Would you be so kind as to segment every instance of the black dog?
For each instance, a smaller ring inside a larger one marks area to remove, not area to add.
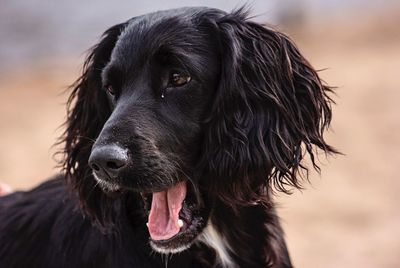
[[[320,149],[326,153],[336,152],[324,140],[323,135],[331,119],[330,88],[323,84],[315,71],[288,37],[277,31],[247,20],[243,9],[230,13],[208,8],[183,8],[139,16],[108,29],[87,58],[82,75],[74,85],[70,99],[64,141],[65,173],[28,192],[13,193],[0,199],[0,267],[165,267],[258,267],[292,267],[272,200],[273,190],[288,192],[290,186],[299,188],[301,175],[308,172],[301,160],[309,155],[314,168],[319,169],[314,160],[315,150]],[[74,191],[68,192],[64,178]]]

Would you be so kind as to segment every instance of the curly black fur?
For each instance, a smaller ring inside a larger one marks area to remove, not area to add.
[[[273,190],[289,193],[291,188],[301,188],[302,179],[307,179],[308,169],[302,164],[304,158],[309,157],[314,168],[319,171],[315,158],[317,149],[329,154],[337,151],[325,142],[323,135],[331,120],[331,89],[322,82],[316,72],[288,37],[277,30],[249,21],[245,9],[240,9],[228,14],[219,10],[206,8],[184,8],[176,10],[158,12],[134,18],[107,30],[98,44],[92,48],[84,64],[82,76],[73,84],[69,100],[65,134],[63,138],[65,160],[63,164],[65,173],[29,192],[13,194],[0,199],[0,267],[162,267],[166,263],[171,267],[292,267],[272,198]],[[208,222],[224,245],[229,261],[202,234],[189,249],[177,255],[163,256],[153,252],[148,243],[149,234],[145,226],[146,217],[139,191],[163,189],[182,180],[188,180],[204,211],[203,220]],[[122,174],[120,184],[127,189],[113,194],[105,193],[93,177],[88,161],[93,149],[112,143],[126,147],[132,162],[127,174]],[[193,75],[193,81],[183,88],[166,91],[160,86],[163,68],[168,65],[178,66]],[[111,84],[117,89],[111,96],[103,89]],[[67,181],[72,193],[66,190],[63,179]]]

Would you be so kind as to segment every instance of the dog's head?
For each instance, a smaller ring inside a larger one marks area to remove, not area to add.
[[[79,193],[84,209],[102,224],[109,219],[108,212],[114,199],[108,194],[117,192],[120,196],[139,193],[143,196],[144,209],[148,214],[148,227],[153,248],[161,252],[176,252],[188,247],[203,230],[215,202],[221,202],[231,207],[246,206],[267,201],[272,188],[287,192],[287,186],[300,187],[301,171],[306,169],[302,164],[303,158],[308,154],[315,168],[314,153],[318,148],[328,153],[335,150],[324,142],[323,134],[331,119],[330,98],[326,95],[331,90],[321,82],[316,72],[288,37],[275,30],[246,20],[246,12],[239,10],[228,14],[219,10],[206,8],[183,8],[153,13],[135,18],[106,30],[102,39],[92,50],[85,63],[83,74],[75,84],[71,97],[65,139],[66,166],[67,177]]]

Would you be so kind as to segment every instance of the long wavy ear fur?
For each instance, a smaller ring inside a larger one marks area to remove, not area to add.
[[[331,120],[331,99],[328,95],[331,91],[330,87],[324,85],[311,65],[301,54],[293,42],[285,35],[273,29],[246,20],[247,14],[241,9],[216,20],[216,27],[220,40],[221,60],[221,76],[212,110],[206,122],[207,127],[201,163],[216,195],[227,204],[236,205],[250,204],[264,200],[269,201],[268,195],[272,185],[278,191],[289,192],[289,186],[300,188],[302,174],[308,175],[308,170],[301,162],[308,155],[315,169],[319,170],[315,157],[316,150],[320,149],[326,153],[333,153],[337,151],[325,142],[323,135]]]
[[[61,141],[65,143],[64,151],[65,159],[63,164],[68,182],[79,195],[81,203],[85,211],[97,221],[100,225],[106,222],[109,217],[111,202],[108,202],[108,197],[102,193],[101,189],[97,186],[90,169],[88,165],[88,159],[94,142],[111,112],[106,94],[102,89],[101,80],[101,71],[110,59],[111,53],[120,34],[125,24],[120,24],[112,27],[104,33],[100,42],[92,48],[85,61],[81,77],[71,86],[72,92],[68,100],[67,111],[66,130]]]

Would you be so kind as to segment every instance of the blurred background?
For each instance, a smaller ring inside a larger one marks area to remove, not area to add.
[[[332,127],[327,140],[346,155],[326,159],[321,155],[322,174],[312,173],[311,182],[303,192],[297,191],[291,196],[277,195],[277,201],[295,267],[371,267],[400,268],[400,181],[398,168],[400,164],[400,90],[400,1],[346,0],[255,0],[249,2],[258,22],[268,22],[291,36],[316,69],[321,69],[320,75],[328,84],[338,87]],[[201,5],[215,7],[228,11],[245,3],[244,1],[198,1],[194,0],[170,1],[108,1],[0,0],[0,181],[7,183],[15,189],[29,189],[58,171],[52,156],[58,147],[51,147],[62,132],[60,126],[65,118],[66,88],[78,77],[86,50],[95,43],[106,28],[140,14],[172,7]]]

